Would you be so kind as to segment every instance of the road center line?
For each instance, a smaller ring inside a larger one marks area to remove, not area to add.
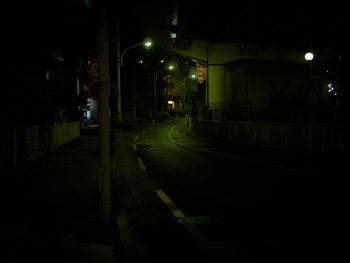
[[[137,151],[137,147],[136,144],[134,144],[132,145],[133,149],[133,150]]]
[[[146,170],[146,167],[141,157],[137,157],[137,160],[141,170],[144,170],[142,171]]]
[[[135,138],[134,136],[134,141],[138,140],[139,138],[137,135]]]

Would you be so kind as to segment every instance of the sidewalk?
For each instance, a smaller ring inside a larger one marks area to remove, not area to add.
[[[100,222],[98,215],[98,198],[97,185],[98,163],[98,141],[97,132],[91,130],[87,132],[82,131],[81,137],[27,163],[7,176],[5,183],[6,187],[2,193],[3,213],[5,221],[1,228],[5,238],[5,246],[7,253],[3,262],[22,262],[26,261],[45,262],[115,262],[117,256],[115,250],[119,242],[119,235],[117,225],[103,226]]]

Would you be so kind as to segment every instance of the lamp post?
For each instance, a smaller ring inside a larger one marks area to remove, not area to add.
[[[123,58],[126,52],[135,47],[144,45],[146,48],[150,48],[152,46],[152,42],[148,40],[146,41],[132,45],[133,46],[130,46],[123,51],[120,57],[121,66],[123,66]]]
[[[310,76],[312,79],[313,69],[313,62],[312,62],[314,58],[314,56],[313,52],[309,51],[310,52],[305,53],[304,58],[307,62],[308,60],[310,72]]]
[[[192,74],[189,75],[184,77],[183,79],[182,86],[182,96],[183,106],[183,110],[187,110],[187,107],[186,102],[188,89],[187,80],[190,80],[190,82],[194,81],[192,80],[197,80],[198,77],[197,74],[192,73]],[[190,88],[192,84],[192,83],[190,83]]]
[[[121,83],[120,79],[121,66],[123,66],[123,58],[126,52],[135,47],[143,45],[147,48],[149,48],[152,46],[152,42],[148,39],[143,42],[132,45],[127,48],[120,54],[120,45],[119,38],[120,40],[119,33],[119,24],[118,22],[117,31],[117,84],[116,88],[117,104],[117,120],[121,122]]]

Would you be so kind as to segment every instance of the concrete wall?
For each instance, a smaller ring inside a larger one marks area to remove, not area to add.
[[[224,101],[226,109],[233,111],[245,113],[239,118],[233,112],[231,120],[242,121],[259,121],[306,122],[310,120],[306,113],[308,106],[317,103],[322,104],[320,97],[316,94],[324,94],[322,90],[315,91],[315,87],[312,86],[307,65],[303,64],[267,62],[250,61],[243,64],[227,68],[225,74]],[[322,89],[322,86],[317,87]]]
[[[169,50],[173,52],[188,58],[193,59],[206,66],[207,59],[207,55],[209,59],[209,64],[223,64],[244,59],[259,59],[263,60],[286,61],[301,63],[305,63],[303,52],[271,46],[248,45],[241,43],[211,43],[207,41],[199,40],[193,40],[186,43],[187,49],[179,48],[179,45],[170,44]]]
[[[251,121],[307,122],[314,121],[308,108],[317,108],[317,105],[322,105],[326,100],[326,98],[321,99],[320,94],[325,94],[322,84],[316,87],[312,85],[307,65],[303,64],[260,61],[243,61],[227,65],[213,65],[209,67],[209,104],[213,112],[212,116],[214,120]]]
[[[307,104],[311,96],[317,97],[316,93],[312,94],[311,90],[309,66],[304,59],[303,52],[286,49],[270,46],[263,46],[245,45],[241,43],[209,43],[205,41],[198,41],[194,40],[189,43],[189,48],[182,50],[170,49],[172,51],[182,55],[206,66],[208,63],[209,97],[209,106],[216,110],[218,106],[233,109],[238,109],[242,116],[248,118],[244,121],[251,121],[249,115],[252,114],[244,111],[259,112],[259,121],[287,121],[276,118],[271,118],[268,120],[269,116],[263,116],[263,115],[275,114],[270,111],[279,111],[288,109],[288,114],[292,115],[293,121],[306,121],[302,119],[298,120],[300,115],[303,119],[304,112],[300,112],[300,108]],[[219,118],[223,116],[221,112],[212,114]],[[316,92],[322,95],[322,91]],[[298,114],[291,111],[299,111]],[[242,120],[234,118],[230,120]],[[233,118],[236,114],[231,114]],[[254,122],[256,118],[252,118]],[[290,117],[286,119],[289,121]]]
[[[56,148],[57,147],[73,140],[74,139],[78,138],[80,135],[80,124],[79,120],[74,122],[60,123],[55,123],[52,127],[52,148]]]
[[[55,148],[71,141],[79,137],[80,135],[80,124],[79,120],[74,122],[58,123],[51,125],[36,125],[19,128],[13,128],[3,131],[4,139],[3,147],[1,147],[1,157],[0,168],[12,168],[16,167],[22,163],[44,153],[51,148]]]
[[[224,102],[226,100],[225,97],[225,67],[222,65],[218,65],[214,66],[210,66],[209,71],[209,103],[210,105],[217,104],[220,102]]]

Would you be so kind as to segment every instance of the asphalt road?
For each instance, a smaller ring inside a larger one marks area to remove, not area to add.
[[[251,160],[240,155],[214,154],[215,150],[210,144],[194,140],[186,135],[184,131],[185,119],[175,119],[168,122],[145,128],[132,136],[120,146],[117,162],[118,191],[121,196],[122,212],[118,219],[122,237],[125,262],[177,262],[181,261],[230,262],[314,262],[319,258],[334,258],[340,248],[335,233],[339,231],[336,225],[339,217],[340,201],[332,181],[323,174],[298,171],[278,164],[270,165],[263,161]]]

